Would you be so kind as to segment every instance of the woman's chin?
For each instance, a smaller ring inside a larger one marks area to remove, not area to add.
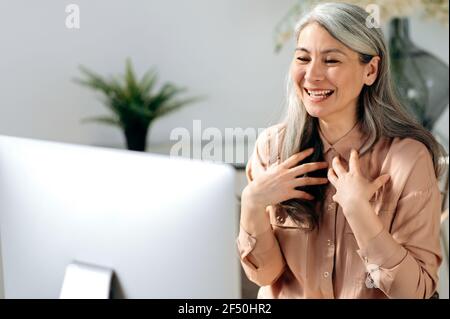
[[[308,105],[304,104],[307,112],[310,116],[319,118],[328,116],[330,112],[330,110],[329,109],[321,105],[322,106],[312,105]]]

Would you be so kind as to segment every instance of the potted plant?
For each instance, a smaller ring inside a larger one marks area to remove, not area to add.
[[[101,92],[104,98],[104,104],[109,108],[112,113],[110,116],[105,116],[91,117],[83,121],[96,122],[118,126],[122,129],[125,137],[127,149],[137,151],[145,151],[149,128],[153,121],[162,116],[178,109],[185,105],[200,100],[196,97],[177,99],[178,95],[187,89],[178,87],[171,83],[165,83],[156,91],[157,74],[154,69],[147,71],[140,80],[137,80],[131,62],[128,58],[126,62],[125,75],[118,77],[105,78],[91,71],[84,66],[80,66],[80,70],[83,75],[83,78],[76,78],[74,82],[92,89]]]

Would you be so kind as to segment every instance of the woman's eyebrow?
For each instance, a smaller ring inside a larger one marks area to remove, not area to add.
[[[343,55],[347,55],[344,52],[336,48],[329,48],[331,49],[326,49],[320,52],[321,54],[325,54],[333,52],[334,53],[338,53]],[[307,53],[309,53],[311,52],[307,49],[303,47],[298,47],[294,50],[297,51],[303,51]]]

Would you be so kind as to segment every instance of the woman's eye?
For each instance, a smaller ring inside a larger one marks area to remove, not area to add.
[[[302,57],[297,57],[297,61],[298,60],[302,62],[307,62],[310,60],[308,58]]]
[[[330,60],[332,59],[328,60],[325,60],[325,63],[329,63],[332,64],[337,63],[340,61],[334,60]]]

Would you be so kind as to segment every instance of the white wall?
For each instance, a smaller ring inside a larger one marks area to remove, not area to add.
[[[32,1],[20,0],[0,0],[0,134],[13,135],[87,144],[123,144],[123,137],[118,129],[97,124],[79,124],[83,117],[108,113],[90,91],[71,82],[71,78],[78,75],[77,65],[82,64],[102,74],[114,74],[123,71],[125,57],[131,57],[139,74],[151,66],[157,66],[162,81],[171,81],[189,88],[192,95],[208,95],[206,100],[159,120],[152,128],[150,143],[168,142],[171,128],[180,126],[191,128],[193,119],[202,119],[202,127],[264,127],[279,117],[284,94],[284,79],[290,61],[292,45],[285,47],[279,55],[273,53],[273,31],[275,25],[295,0],[191,0],[187,1],[165,0],[133,0],[75,0],[71,1],[49,0]],[[427,49],[448,63],[449,30],[437,23],[414,18],[411,27],[411,35],[416,44]],[[65,6],[70,3],[79,4],[81,11],[81,30],[70,30],[65,27]],[[438,130],[448,137],[448,110],[438,125]],[[445,278],[448,297],[448,264]]]
[[[79,74],[77,67],[80,63],[102,74],[114,74],[123,71],[125,58],[131,56],[140,75],[150,66],[157,66],[162,81],[171,81],[189,88],[192,95],[208,95],[206,100],[160,120],[152,129],[151,143],[168,142],[170,130],[178,126],[191,128],[193,119],[202,119],[202,126],[229,127],[258,127],[267,123],[273,113],[279,110],[284,94],[284,77],[289,61],[289,51],[279,55],[273,54],[273,31],[275,23],[281,18],[292,1],[252,0],[200,0],[178,1],[174,0],[138,1],[81,0],[71,1],[46,0],[36,1],[2,1],[0,5],[0,34],[2,50],[0,58],[0,84],[2,95],[0,113],[0,134],[7,134],[89,144],[122,144],[122,137],[119,129],[93,124],[80,124],[80,119],[92,115],[103,114],[107,112],[90,91],[71,82],[71,78]],[[65,5],[72,2],[79,4],[81,13],[81,29],[71,31],[65,27]]]

